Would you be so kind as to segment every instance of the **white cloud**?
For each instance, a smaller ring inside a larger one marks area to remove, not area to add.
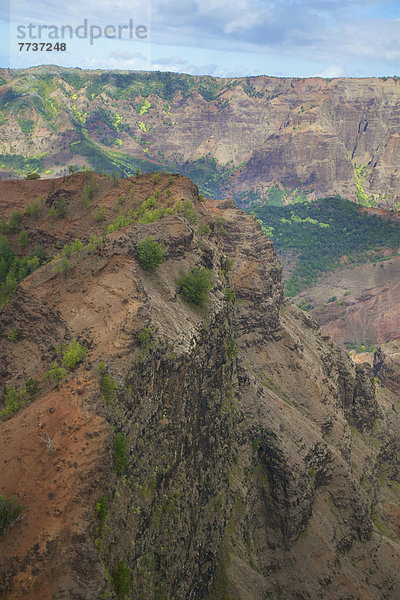
[[[337,55],[338,64],[346,64],[357,59],[364,60],[385,60],[393,65],[400,60],[400,23],[398,18],[388,18],[386,7],[398,3],[388,0],[315,0],[277,0],[271,3],[264,0],[179,0],[175,3],[168,0],[153,0],[153,40],[160,44],[172,43],[213,49],[265,53],[278,52],[286,55],[291,54],[316,61],[334,62]]]
[[[51,0],[11,0],[11,10],[16,23],[56,24],[70,24],[75,27],[86,19],[92,24],[119,26],[132,20],[137,24],[148,20],[153,55],[161,57],[155,58],[153,69],[202,72],[204,68],[214,69],[214,73],[239,71],[243,74],[250,74],[263,68],[289,75],[317,73],[332,76],[375,73],[395,74],[400,63],[400,20],[396,11],[400,0],[147,0],[88,0],[80,4],[73,0],[65,0],[61,3]],[[124,68],[142,68],[143,60],[135,51],[150,52],[147,41],[136,45],[132,39],[123,44],[102,38],[92,48],[69,44],[68,50],[84,64],[85,56],[112,68],[122,62]],[[57,62],[68,61],[68,55],[57,57]],[[238,65],[237,57],[239,52],[243,58]]]

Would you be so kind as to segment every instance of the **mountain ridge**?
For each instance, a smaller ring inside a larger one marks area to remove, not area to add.
[[[13,72],[1,71],[0,106],[3,115],[0,126],[3,176],[23,175],[30,170],[40,170],[44,176],[53,176],[71,164],[93,166],[96,170],[117,171],[124,175],[135,173],[136,169],[178,171],[191,177],[199,186],[202,193],[219,198],[232,195],[241,206],[253,201],[277,198],[281,203],[338,194],[367,206],[396,207],[400,193],[398,103],[400,84],[397,78],[343,79],[250,77],[246,78],[223,79],[159,72],[104,72],[54,67],[37,67]]]

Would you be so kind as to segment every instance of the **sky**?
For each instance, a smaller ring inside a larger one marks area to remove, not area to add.
[[[333,77],[400,76],[400,1],[353,0],[87,0],[79,2],[75,0],[2,0],[0,7],[0,67],[20,68],[42,64],[55,64],[86,69],[155,70],[224,77],[260,75],[304,77],[316,76]]]

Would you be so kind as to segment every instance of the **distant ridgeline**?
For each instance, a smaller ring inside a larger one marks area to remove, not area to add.
[[[116,173],[123,176],[152,171],[179,172],[191,178],[205,195],[216,198],[233,196],[240,207],[247,207],[253,202],[267,202],[273,205],[338,194],[365,206],[397,207],[400,199],[400,150],[396,142],[400,132],[400,82],[397,78],[361,79],[304,79],[261,77],[226,79],[159,72],[87,71],[47,66],[22,70],[0,70],[0,135],[1,141],[0,174],[3,178],[24,177],[29,173],[37,173],[44,177],[62,176],[71,168],[89,167],[99,172]]]
[[[265,234],[273,239],[278,254],[285,261],[289,262],[288,271],[290,275],[285,284],[286,295],[291,297],[313,284],[322,274],[369,261],[384,261],[398,255],[400,247],[400,223],[391,219],[389,214],[387,219],[376,214],[369,214],[362,208],[353,203],[341,198],[329,198],[319,201],[299,203],[285,206],[272,206],[265,204],[256,206],[249,212],[255,216],[260,223]]]

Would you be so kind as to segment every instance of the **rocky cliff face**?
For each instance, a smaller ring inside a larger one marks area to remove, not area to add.
[[[273,186],[279,186],[281,202],[304,195],[312,199],[338,193],[349,199],[368,205],[396,206],[400,194],[399,97],[400,84],[397,78],[369,79],[300,79],[261,77],[241,79],[218,79],[159,73],[92,72],[54,67],[38,67],[29,70],[1,71],[0,102],[1,113],[0,132],[4,157],[1,167],[6,176],[37,169],[50,176],[71,164],[88,164],[98,169],[134,173],[137,167],[147,170],[164,168],[189,174],[200,187],[203,193],[224,197],[228,192],[240,201],[268,197]]]
[[[107,235],[97,249],[84,249],[70,256],[68,269],[57,273],[57,262],[44,265],[23,281],[0,315],[1,337],[0,369],[2,389],[21,388],[32,377],[42,385],[34,400],[1,424],[2,492],[17,495],[25,507],[22,519],[8,530],[2,542],[0,597],[10,600],[29,599],[166,598],[180,600],[257,600],[261,598],[394,599],[400,595],[399,494],[397,415],[392,409],[393,391],[375,388],[370,367],[356,364],[320,330],[315,320],[283,301],[280,268],[272,245],[253,218],[237,210],[231,202],[200,202],[196,186],[184,178],[162,175],[158,180],[148,175],[113,183],[96,176],[97,191],[89,207],[83,208],[80,199],[87,176],[80,174],[54,182],[3,183],[0,187],[0,204],[8,202],[12,189],[21,209],[40,193],[46,206],[61,196],[68,199],[69,220],[49,217],[45,209],[39,222],[23,217],[29,239],[46,241],[49,254],[66,242],[99,233],[105,224],[92,219],[102,205],[107,224],[125,205],[136,209],[152,194],[159,207],[174,206],[172,213],[150,224],[135,221]],[[177,284],[180,274],[196,266],[212,270],[213,280],[206,309],[196,309],[186,303]],[[76,339],[89,350],[81,363],[56,385],[42,378],[65,345]],[[149,234],[164,245],[165,261],[155,272],[144,271],[138,262],[137,245]]]
[[[399,302],[400,298],[400,286],[399,282],[400,268],[400,261],[398,257],[393,257],[380,263],[370,263],[340,270],[317,283],[314,287],[303,292],[296,297],[294,301],[299,304],[303,302],[312,306],[311,313],[317,320],[326,333],[330,335],[338,344],[347,344],[365,347],[370,350],[378,345],[387,343],[400,338]],[[332,301],[333,296],[337,299]]]

